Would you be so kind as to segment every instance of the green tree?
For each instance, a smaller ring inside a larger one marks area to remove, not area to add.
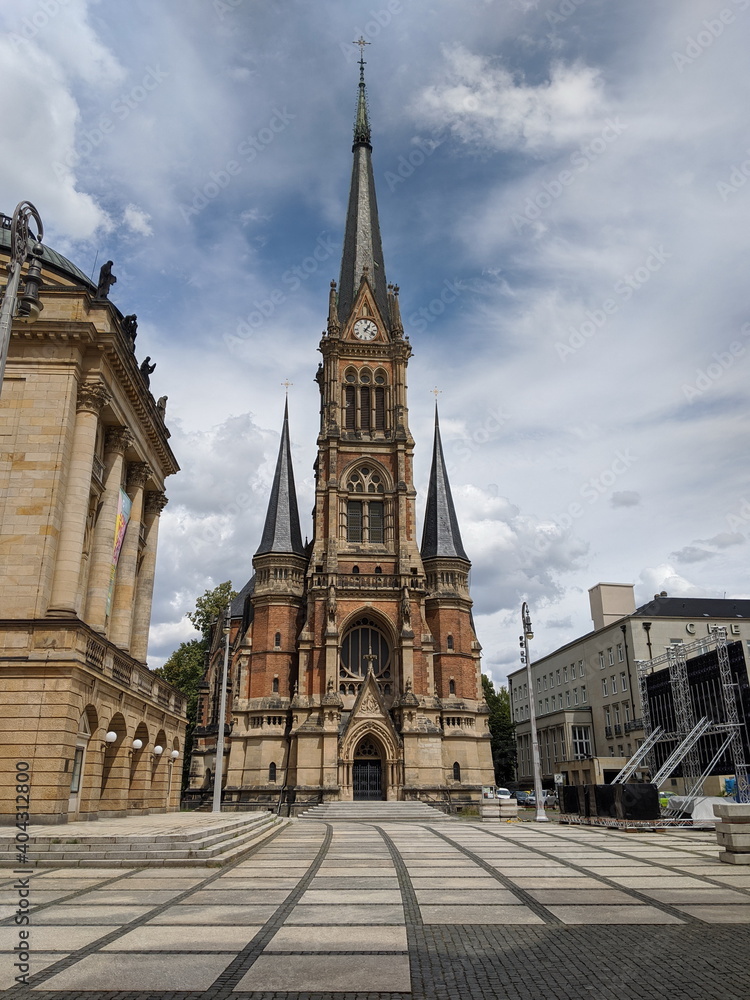
[[[197,599],[194,612],[188,612],[187,616],[197,630],[201,632],[204,640],[209,640],[212,625],[226,609],[227,605],[238,593],[232,589],[231,581],[227,581],[210,590],[206,590],[202,596]]]
[[[182,692],[187,697],[187,726],[183,761],[182,790],[186,789],[189,780],[190,758],[197,715],[198,689],[205,672],[206,656],[209,650],[212,625],[225,611],[228,604],[236,595],[229,580],[208,591],[196,600],[195,610],[186,616],[202,634],[202,638],[182,642],[161,667],[153,672]]]
[[[491,739],[491,750],[496,783],[502,787],[515,780],[516,753],[515,725],[512,719],[509,694],[507,687],[502,687],[496,692],[492,680],[483,673],[482,678],[483,692],[490,711],[489,724]]]

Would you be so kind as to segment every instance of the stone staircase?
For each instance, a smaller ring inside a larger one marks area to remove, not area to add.
[[[266,811],[237,814],[193,814],[177,813],[73,823],[58,827],[34,826],[29,828],[28,857],[31,865],[45,867],[70,867],[213,866],[218,867],[237,860],[290,822]],[[16,846],[13,828],[5,828],[0,835],[0,868],[16,867]]]
[[[312,807],[299,815],[298,819],[331,822],[345,821],[376,822],[452,822],[453,818],[436,808],[420,801],[340,801],[320,804]]]

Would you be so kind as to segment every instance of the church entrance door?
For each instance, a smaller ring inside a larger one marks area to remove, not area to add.
[[[365,739],[360,744],[355,752],[352,775],[353,793],[354,800],[363,801],[383,800],[382,766],[379,752],[373,742],[369,739]]]
[[[355,760],[353,766],[353,794],[354,800],[382,800],[382,777],[380,760]]]

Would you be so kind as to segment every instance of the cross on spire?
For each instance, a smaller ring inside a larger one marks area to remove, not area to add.
[[[362,67],[366,64],[363,58],[364,52],[364,46],[372,43],[365,40],[362,35],[358,40],[352,42],[360,47],[360,66]]]
[[[288,389],[293,386],[294,383],[291,383],[288,379],[284,379],[286,380],[280,384],[285,388],[285,394],[288,399]]]
[[[437,399],[439,394],[442,394],[442,390],[441,390],[436,387],[431,390],[431,391],[435,398],[436,403],[437,403]]]

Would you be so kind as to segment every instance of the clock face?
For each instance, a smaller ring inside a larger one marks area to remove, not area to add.
[[[357,339],[364,341],[371,341],[377,336],[378,330],[376,325],[372,320],[366,319],[359,319],[354,325],[354,334]]]

